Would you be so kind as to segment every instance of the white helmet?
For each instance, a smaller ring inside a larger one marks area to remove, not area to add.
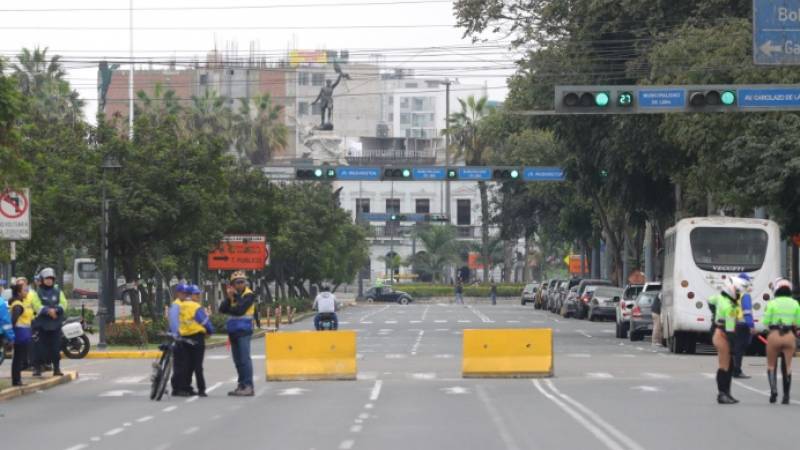
[[[773,293],[775,293],[779,290],[783,288],[787,289],[791,291],[792,289],[792,285],[790,281],[784,278],[777,278],[773,283]]]
[[[47,267],[49,268],[44,268],[39,274],[40,279],[43,280],[47,278],[56,278],[55,271],[51,268]]]
[[[740,290],[741,281],[737,283],[734,279],[738,277],[727,277],[724,282],[721,291],[725,294],[730,298],[734,300],[738,298]]]

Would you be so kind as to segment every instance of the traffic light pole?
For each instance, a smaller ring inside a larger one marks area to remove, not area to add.
[[[446,91],[446,103],[445,107],[446,117],[446,128],[448,131],[445,136],[445,165],[449,167],[450,163],[450,135],[449,131],[450,119],[450,90],[451,82],[449,79],[445,81]],[[451,187],[449,178],[446,178],[445,183],[445,205],[444,212],[449,219],[451,216]],[[451,219],[449,223],[452,223]]]

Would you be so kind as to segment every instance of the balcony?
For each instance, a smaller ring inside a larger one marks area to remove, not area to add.
[[[373,239],[378,240],[388,240],[407,239],[412,237],[415,227],[414,225],[392,224],[387,225],[369,225],[370,232],[368,236]],[[470,226],[456,226],[457,235],[458,240],[480,240],[481,236],[481,226],[468,225]],[[490,229],[490,233],[497,230]]]
[[[397,165],[406,164],[429,165],[435,164],[437,150],[442,139],[403,138],[361,137],[362,149],[359,153],[346,156],[347,163],[354,166],[363,165]]]

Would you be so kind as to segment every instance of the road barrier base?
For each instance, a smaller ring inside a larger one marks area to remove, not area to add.
[[[462,377],[467,378],[529,378],[552,377],[554,373],[552,329],[468,329],[463,331],[463,344]]]
[[[355,380],[357,375],[356,350],[356,331],[295,331],[270,333],[266,337],[266,381],[330,380]]]

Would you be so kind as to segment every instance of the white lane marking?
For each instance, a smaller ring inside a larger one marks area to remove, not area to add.
[[[388,324],[396,324],[399,323],[395,320],[387,320],[383,323]]]
[[[457,386],[453,386],[455,387],[449,387],[440,389],[446,394],[455,395],[465,394],[469,393],[469,389],[463,387]]]
[[[434,320],[434,323],[446,323],[449,321],[442,319],[437,319],[439,320]]]
[[[483,385],[476,385],[476,390],[478,397],[484,405],[501,438],[505,445],[506,450],[518,450],[519,448],[508,429],[499,412],[492,403]]]
[[[120,384],[138,384],[149,378],[146,374],[141,376],[132,376],[117,378],[113,383]]]
[[[518,320],[506,320],[506,323],[520,323],[520,321]]]
[[[610,379],[615,377],[612,374],[604,372],[591,372],[586,374],[587,378],[602,379]]]
[[[186,430],[184,432],[185,435],[189,435],[199,431],[200,428],[196,426],[189,428]]]
[[[602,430],[598,427],[582,416],[576,411],[553,394],[545,390],[539,380],[532,380],[533,384],[541,394],[554,403],[560,408],[584,427],[609,449],[612,450],[623,450],[625,449],[621,446]]]
[[[644,392],[657,392],[661,390],[658,387],[643,385],[639,386],[635,386],[630,388],[633,390],[638,390]]]
[[[80,444],[73,446],[66,449],[67,450],[81,450],[87,447],[87,445],[85,444]]]
[[[458,323],[472,323],[472,321],[470,320],[458,320]]]
[[[389,305],[384,306],[384,307],[372,312],[368,313],[361,317],[360,321],[362,322],[360,323],[366,323],[365,320],[366,319],[372,316],[380,313],[384,311],[389,308],[390,305]]]
[[[362,353],[357,353],[357,360],[362,360],[364,358],[364,354]]]
[[[411,378],[419,380],[431,380],[436,379],[436,373],[430,372],[426,373],[415,373],[411,374]]]
[[[348,325],[351,323],[348,321],[341,321],[340,320],[339,325]]]
[[[608,334],[613,333],[616,331],[612,330],[602,330],[603,333],[607,333]]]
[[[468,307],[482,322],[487,323],[494,323],[494,320],[490,319],[487,315],[473,307],[474,306],[470,305]]]
[[[206,393],[209,393],[217,389],[223,385],[223,383],[222,382],[218,382],[206,389]]]
[[[362,425],[354,425],[350,427],[350,432],[354,433],[358,433],[362,431],[363,427]]]
[[[145,416],[136,420],[136,422],[141,423],[143,423],[151,420],[155,417],[151,416]]]
[[[373,322],[371,321],[361,321],[360,324],[373,324]]]
[[[424,334],[424,330],[420,330],[415,342],[411,350],[411,355],[416,355],[422,339]]]
[[[403,359],[407,358],[407,355],[403,354],[386,354],[385,357],[387,359]]]
[[[585,353],[571,353],[566,355],[566,356],[572,358],[591,358],[591,354]]]
[[[282,396],[294,396],[301,395],[306,392],[308,392],[308,389],[301,388],[297,387],[294,387],[290,388],[284,389],[278,392],[277,395]]]
[[[382,386],[382,380],[376,380],[371,392],[370,397],[370,401],[374,402],[375,401],[377,400],[380,394]]]
[[[360,413],[358,417],[359,419],[364,420],[368,419],[371,416],[367,413]]]
[[[255,355],[251,355],[251,359],[256,360],[263,360],[265,359],[265,355],[261,354],[257,354]]]
[[[380,328],[379,333],[384,333],[384,334],[393,332],[395,330],[391,329],[381,329]]]
[[[104,435],[109,437],[120,433],[124,431],[124,428],[120,428],[122,427],[118,428],[117,428],[107,431]]]
[[[716,374],[714,373],[702,373],[701,375],[705,377],[706,378],[710,379],[714,379],[716,376]]]
[[[412,324],[418,324],[423,322],[420,320],[410,320],[409,323]]]
[[[560,392],[550,379],[544,381],[552,391],[557,395],[577,409],[587,417],[591,419],[614,437],[621,443],[628,448],[634,450],[644,450],[644,448],[631,438],[606,421],[597,414],[581,403],[567,395]]]
[[[421,320],[422,321],[426,320],[427,315],[430,308],[430,305],[426,305],[425,309],[424,310],[422,315]]]
[[[99,396],[102,397],[122,397],[126,395],[136,394],[135,393],[134,391],[126,390],[112,390],[100,394]]]
[[[206,356],[207,361],[208,360],[224,360],[232,358],[228,355],[210,355]]]
[[[671,378],[671,376],[666,374],[658,373],[645,372],[641,374],[643,375],[643,376],[655,379],[667,379]]]
[[[436,331],[439,332],[446,332],[450,330],[447,328],[437,328]]]
[[[95,437],[91,437],[90,440],[92,442],[98,442],[102,439],[100,437],[94,436]]]
[[[373,380],[377,379],[378,373],[376,372],[360,372],[358,373],[357,374],[357,380]]]
[[[592,335],[588,334],[585,330],[577,330],[577,334],[578,333],[588,338],[592,338]]]
[[[371,409],[375,406],[371,403],[366,403],[368,404],[365,404],[364,408],[367,409]]]
[[[341,442],[338,448],[341,450],[348,450],[352,448],[354,444],[354,440],[346,440]]]
[[[455,356],[452,354],[437,354],[433,356],[436,359],[451,359]]]
[[[133,425],[131,422],[125,422],[124,424],[123,422],[123,427],[129,427]]]
[[[632,354],[615,354],[614,357],[623,358],[636,358],[636,355]]]
[[[173,405],[168,407],[167,407],[162,410],[162,411],[167,413],[170,412],[171,412],[177,409],[177,406]]]

